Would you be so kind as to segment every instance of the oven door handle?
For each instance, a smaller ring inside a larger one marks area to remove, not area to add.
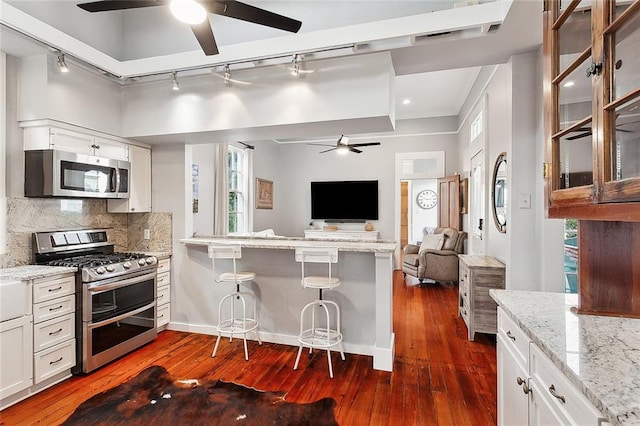
[[[123,280],[118,281],[111,283],[99,285],[93,287],[89,287],[88,290],[91,293],[98,293],[102,292],[116,289],[148,280],[156,278],[156,271],[146,274]]]
[[[123,314],[116,317],[111,318],[95,323],[88,324],[88,328],[89,330],[107,325],[112,323],[121,321],[127,318],[142,312],[146,310],[155,306],[157,301],[154,301],[133,311],[129,311]]]

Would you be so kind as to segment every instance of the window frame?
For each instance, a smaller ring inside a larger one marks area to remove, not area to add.
[[[241,234],[249,232],[249,224],[250,220],[249,216],[251,211],[249,203],[250,201],[249,181],[250,177],[248,156],[245,150],[235,146],[229,145],[227,151],[228,185],[228,226],[227,230],[230,235],[237,234]],[[232,194],[237,194],[234,200],[241,200],[241,209],[236,208],[232,208]],[[234,181],[233,174],[237,174],[237,184],[235,189],[233,186]],[[231,229],[234,224],[236,229]],[[242,219],[238,220],[239,216]]]

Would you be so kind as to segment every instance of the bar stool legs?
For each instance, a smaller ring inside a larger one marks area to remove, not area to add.
[[[255,330],[260,346],[262,343],[259,334],[256,330],[258,326],[256,311],[256,300],[252,293],[245,292],[241,292],[238,283],[235,292],[227,295],[220,300],[218,308],[219,318],[217,329],[218,335],[211,357],[215,357],[217,352],[222,333],[229,334],[230,343],[235,335],[243,334],[245,360],[248,360],[248,352],[246,334]],[[253,317],[247,317],[246,306],[246,299],[250,299],[253,304]],[[230,317],[223,320],[222,315],[224,305],[227,301],[230,308]],[[236,316],[236,304],[241,304],[242,310],[240,316]]]
[[[327,354],[329,373],[330,377],[333,378],[333,371],[331,357],[331,348],[337,346],[343,361],[345,360],[344,352],[342,342],[342,335],[340,325],[340,310],[337,304],[333,301],[321,299],[321,293],[319,299],[306,305],[301,312],[300,321],[300,333],[298,337],[300,344],[294,367],[294,370],[297,370],[303,347],[309,347],[311,353],[314,348],[327,350]],[[319,326],[316,322],[316,309],[324,311],[324,316],[326,327]],[[305,315],[310,310],[311,319],[311,327],[307,329],[304,328]],[[336,324],[332,329],[331,320],[330,306],[333,306],[336,316]]]

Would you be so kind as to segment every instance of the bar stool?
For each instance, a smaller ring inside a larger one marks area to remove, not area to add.
[[[217,283],[234,283],[236,286],[236,291],[225,296],[220,300],[218,308],[218,314],[219,318],[217,327],[218,335],[212,355],[214,358],[218,348],[222,333],[229,334],[231,343],[234,335],[243,334],[245,358],[248,362],[248,352],[246,334],[255,330],[259,344],[263,344],[257,331],[258,323],[256,313],[256,309],[257,301],[252,293],[240,291],[240,284],[246,282],[253,281],[257,275],[253,272],[238,272],[236,268],[236,259],[241,259],[241,247],[238,245],[208,245],[208,254],[212,261],[214,280]],[[215,259],[232,259],[233,268],[233,272],[227,272],[220,274],[216,279],[215,264]],[[247,312],[246,301],[248,298],[253,304],[253,317],[247,317]],[[223,309],[225,302],[229,305],[230,317],[223,319]],[[241,314],[236,315],[236,305],[241,305]]]
[[[330,377],[333,378],[333,373],[330,348],[337,346],[343,361],[345,360],[343,349],[339,307],[335,302],[323,299],[323,290],[332,290],[340,285],[341,281],[338,277],[332,276],[332,263],[338,263],[338,248],[295,248],[295,260],[301,263],[302,273],[301,283],[304,288],[318,289],[318,299],[306,305],[302,310],[300,318],[300,332],[298,339],[300,344],[294,367],[297,370],[303,347],[308,347],[311,353],[314,348],[321,349],[326,349]],[[328,267],[328,276],[305,275],[305,263],[326,263]],[[316,316],[316,309],[324,313],[324,324]],[[335,314],[335,324],[331,320],[331,313],[329,307],[333,307]],[[308,323],[310,318],[310,328],[305,328],[305,322]]]

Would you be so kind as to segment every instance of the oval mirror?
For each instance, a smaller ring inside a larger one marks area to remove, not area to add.
[[[507,215],[507,199],[508,195],[507,178],[507,165],[506,152],[502,152],[497,159],[494,168],[492,182],[492,205],[494,222],[498,230],[503,233],[506,233]]]

